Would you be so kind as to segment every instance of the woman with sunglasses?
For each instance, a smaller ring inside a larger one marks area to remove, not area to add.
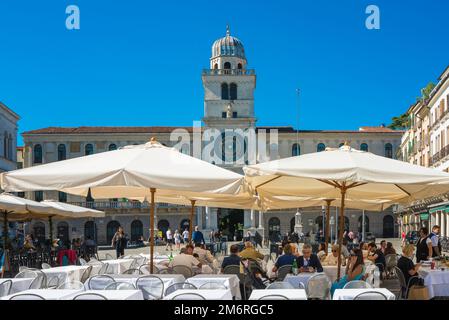
[[[358,280],[362,280],[365,274],[365,268],[362,251],[360,249],[354,248],[350,254],[346,268],[346,272],[345,276],[340,279],[340,281],[333,282],[331,289],[331,296],[336,289],[341,289],[350,281]]]

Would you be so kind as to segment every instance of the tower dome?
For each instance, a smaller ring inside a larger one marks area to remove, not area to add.
[[[216,57],[223,56],[238,57],[242,59],[246,59],[243,44],[239,39],[230,35],[230,30],[228,25],[227,27],[226,36],[217,40],[213,43],[212,50],[212,59]]]

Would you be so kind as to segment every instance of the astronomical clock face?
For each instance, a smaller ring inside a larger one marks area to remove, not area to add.
[[[214,152],[217,157],[222,159],[223,162],[230,162],[237,161],[244,158],[245,148],[244,138],[238,133],[231,131],[227,131],[222,133],[221,139],[216,139],[214,143]]]

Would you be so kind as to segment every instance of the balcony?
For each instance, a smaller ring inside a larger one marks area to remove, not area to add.
[[[431,131],[444,120],[449,113],[449,108],[447,109],[443,109],[443,111],[442,112],[438,112],[436,121],[433,121],[430,125],[429,131],[430,129]],[[439,108],[436,110],[440,110]],[[438,115],[439,113],[439,117]]]
[[[255,70],[253,69],[203,69],[202,75],[205,76],[219,76],[223,75],[240,76],[242,75],[251,76],[255,75]]]
[[[142,203],[138,201],[127,201],[129,202],[121,201],[94,201],[92,202],[67,202],[70,204],[83,207],[99,210],[101,211],[109,209],[149,209],[150,207],[149,203]],[[158,208],[166,208],[185,207],[181,205],[176,205],[165,203],[157,203],[156,206]]]
[[[445,158],[449,155],[449,145],[446,145],[446,146],[432,156],[429,160],[429,166],[431,166],[435,165],[439,162]]]

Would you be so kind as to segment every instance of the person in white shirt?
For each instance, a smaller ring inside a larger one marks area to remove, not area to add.
[[[182,236],[185,244],[187,244],[189,241],[189,232],[187,228],[183,231]]]
[[[178,230],[175,230],[174,237],[174,239],[175,245],[178,250],[180,249],[181,239],[181,235]]]
[[[203,265],[207,265],[212,266],[213,261],[214,259],[210,251],[203,248],[201,244],[197,243],[193,251],[194,254],[198,254],[198,259],[202,264]]]
[[[185,248],[185,252],[186,253],[182,252],[178,255],[174,256],[173,260],[169,263],[169,267],[173,267],[179,265],[186,266],[192,270],[195,266],[196,267],[201,269],[202,265],[200,261],[193,256],[193,250],[194,250],[193,246],[189,244]]]
[[[166,249],[167,251],[169,246],[170,248],[170,250],[173,251],[172,247],[173,243],[173,236],[170,228],[168,228],[166,232],[166,238],[167,242],[166,245]]]
[[[322,264],[322,265],[329,266],[337,266],[338,264],[338,245],[333,245],[332,248],[332,253],[327,255]],[[344,267],[345,265],[345,259],[343,255],[341,255],[341,262]]]

